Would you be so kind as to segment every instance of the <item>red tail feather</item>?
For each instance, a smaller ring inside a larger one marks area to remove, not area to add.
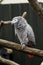
[[[35,56],[31,54],[27,54],[27,55],[29,58],[33,58]],[[32,45],[29,44],[26,46],[30,47],[34,47]],[[31,41],[30,43],[32,43]]]
[[[30,58],[33,58],[34,56],[30,54],[28,54],[26,55]]]

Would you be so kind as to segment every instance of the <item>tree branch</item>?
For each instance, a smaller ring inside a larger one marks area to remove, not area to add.
[[[1,20],[0,23],[0,25],[1,27],[4,23],[4,25],[9,24],[11,24],[11,21],[5,21]],[[27,14],[27,12],[23,12],[23,14],[21,16],[25,18]]]
[[[28,0],[33,9],[35,10],[42,20],[43,20],[43,7],[39,4],[37,0]]]
[[[6,53],[9,54],[10,54],[14,51],[13,50],[8,48],[3,48],[6,49]]]
[[[21,51],[28,53],[34,54],[35,55],[42,56],[43,58],[43,50],[41,50],[33,48],[27,47],[27,46],[23,49],[21,49],[21,45],[10,41],[0,39],[0,45],[4,46],[5,47],[12,48],[10,49],[15,49]]]
[[[0,62],[5,63],[3,64],[14,65],[19,65],[19,64],[10,60],[3,58],[0,56]]]

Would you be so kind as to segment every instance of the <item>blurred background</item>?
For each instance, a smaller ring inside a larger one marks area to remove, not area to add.
[[[8,21],[12,20],[13,17],[17,16],[22,15],[22,14],[25,10],[27,13],[27,14],[26,18],[28,22],[33,28],[35,34],[36,42],[36,48],[41,49],[43,50],[43,22],[37,14],[30,5],[28,1],[26,0],[2,0],[2,3],[1,0],[0,1],[1,2],[0,5],[0,21],[3,20],[4,21]],[[13,50],[13,53],[10,55],[10,59],[14,61],[15,61],[21,65],[40,65],[40,64],[43,59],[42,57],[35,56],[35,57],[31,59],[27,57],[25,53],[17,51],[18,50]],[[9,23],[9,25],[3,25],[1,29],[0,27],[0,39],[3,39],[11,41],[16,42],[18,43],[19,41],[17,37],[16,38],[13,28],[14,30],[14,26],[12,24],[12,27]],[[38,0],[38,1],[42,6],[43,8],[43,0]]]

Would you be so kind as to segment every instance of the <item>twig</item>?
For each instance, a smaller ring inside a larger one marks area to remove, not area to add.
[[[11,24],[11,21],[0,21],[0,26],[4,24],[4,25],[9,24]],[[25,18],[27,14],[27,12],[23,12],[22,17],[24,17]]]
[[[22,17],[24,17],[25,18],[27,14],[27,12],[23,12]]]

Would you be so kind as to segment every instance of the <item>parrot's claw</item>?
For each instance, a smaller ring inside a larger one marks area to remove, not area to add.
[[[21,49],[24,49],[25,48],[25,44],[21,44]]]

